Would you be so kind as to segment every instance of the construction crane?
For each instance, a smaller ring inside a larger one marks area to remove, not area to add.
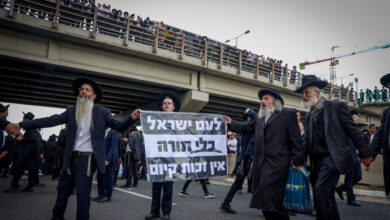
[[[338,48],[340,46],[333,46],[331,47],[332,55],[330,58],[322,59],[316,61],[310,62],[304,62],[299,64],[301,70],[305,69],[306,66],[309,65],[323,62],[328,61],[330,61],[330,82],[335,85],[336,75],[336,71],[335,66],[340,63],[338,59],[346,57],[363,53],[380,49],[385,49],[390,47],[390,43],[385,43],[387,44],[374,46],[366,49],[355,51],[354,52],[336,56],[334,56],[334,49]]]

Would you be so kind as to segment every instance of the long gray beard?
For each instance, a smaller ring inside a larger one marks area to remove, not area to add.
[[[310,101],[304,102],[303,98],[301,101],[301,106],[306,109],[310,109],[315,103],[317,103],[318,100],[316,96],[314,96],[310,99],[308,100]]]
[[[258,116],[259,119],[265,118],[263,117],[269,118],[275,109],[275,106],[274,105],[270,106],[266,106],[265,110],[264,111],[261,105],[260,106],[260,110]]]
[[[80,95],[77,99],[76,108],[76,122],[79,128],[82,124],[84,122],[90,123],[91,127],[92,128],[93,128],[92,113],[92,111],[94,103],[91,97],[83,98],[82,99]]]

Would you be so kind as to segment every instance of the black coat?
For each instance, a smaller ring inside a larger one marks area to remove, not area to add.
[[[19,170],[33,169],[37,169],[41,168],[42,163],[42,159],[40,158],[40,154],[42,154],[42,141],[41,136],[38,131],[34,129],[35,130],[26,130],[23,136],[23,140],[19,142],[17,162],[16,163],[16,169]]]
[[[282,207],[282,203],[284,195],[285,185],[288,178],[290,165],[293,159],[295,165],[303,165],[305,156],[305,151],[304,149],[296,115],[296,110],[284,108],[282,111],[275,110],[266,123],[263,119],[258,119],[251,121],[247,121],[242,123],[233,121],[230,127],[230,131],[239,132],[245,134],[255,133],[255,143],[253,169],[253,184],[254,188],[253,195],[250,207],[262,209],[268,211],[280,211]]]
[[[129,136],[128,141],[129,145],[131,149],[134,153],[134,160],[141,161],[142,159],[142,150],[143,140],[143,136],[137,133],[138,132],[134,132]]]
[[[9,123],[6,119],[5,117],[0,117],[0,129],[6,130],[5,129],[5,128]]]
[[[377,130],[373,139],[370,145],[370,147],[372,154],[372,155],[374,159],[383,148],[383,170],[384,180],[385,192],[387,196],[390,192],[390,152],[389,145],[390,123],[390,107],[386,109],[385,109],[382,115],[381,122],[379,129]]]
[[[105,150],[104,145],[105,131],[106,127],[110,127],[115,130],[122,131],[131,126],[135,121],[130,114],[122,121],[116,119],[111,113],[109,109],[95,105],[93,107],[92,114],[93,128],[91,128],[91,141],[94,155],[98,168],[101,173],[105,173]],[[67,106],[65,112],[45,118],[36,119],[29,121],[21,122],[20,125],[25,129],[29,129],[51,127],[67,123],[67,137],[63,168],[63,172],[69,167],[76,138],[78,128],[75,117],[76,106]]]
[[[324,100],[324,126],[325,140],[332,159],[339,173],[344,174],[349,172],[353,168],[354,147],[348,140],[350,137],[357,150],[359,151],[359,157],[364,158],[370,157],[370,151],[366,139],[361,131],[354,123],[351,115],[345,103],[338,101],[334,101]],[[308,124],[306,133],[307,137],[306,141],[308,150],[312,161],[312,155],[311,153],[313,141],[313,129],[312,110],[307,115],[307,122]]]

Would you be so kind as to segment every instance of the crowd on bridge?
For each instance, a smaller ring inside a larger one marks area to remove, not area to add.
[[[364,92],[362,88],[359,93],[359,101],[360,105],[364,104],[375,103],[378,105],[382,103],[387,103],[389,100],[389,91],[384,87],[383,86],[381,90],[377,88],[377,86],[375,86],[375,88],[372,90],[368,88],[367,87],[365,91]]]
[[[103,4],[99,3],[94,0],[62,0],[58,22],[91,31],[93,27],[93,14],[96,8],[98,17],[96,32],[122,38],[126,38],[127,21],[129,20],[129,31],[128,40],[134,42],[151,45],[156,41],[158,41],[159,48],[166,49],[180,53],[182,45],[184,48],[184,54],[220,64],[220,63],[242,70],[256,73],[271,80],[282,81],[284,85],[299,85],[301,77],[304,75],[299,73],[295,65],[289,70],[289,65],[281,60],[254,53],[246,49],[242,49],[194,33],[166,24],[162,21],[153,20],[149,17],[144,18],[140,16],[125,10],[112,8],[111,4]],[[39,18],[54,21],[55,14],[54,13],[56,0],[45,0],[51,4],[52,9],[48,10],[46,6],[35,4],[31,1],[16,7],[15,11],[19,13],[24,13]],[[352,88],[330,84],[324,89],[324,93],[330,94],[341,99],[353,102],[358,101],[358,96]],[[0,6],[9,10],[10,0],[0,0]],[[157,28],[159,31],[158,39],[155,40]],[[256,70],[257,62],[260,67]],[[181,39],[184,38],[184,46]],[[207,44],[207,52],[205,49]]]
[[[361,162],[368,168],[379,153],[383,154],[386,167],[390,156],[388,149],[390,107],[384,111],[379,129],[374,125],[369,125],[369,131],[365,133],[358,128],[359,119],[357,110],[348,110],[347,105],[341,101],[327,100],[322,94],[322,90],[329,84],[313,75],[303,76],[301,86],[294,91],[301,94],[303,107],[309,109],[304,121],[296,110],[284,107],[284,100],[278,91],[270,88],[261,89],[258,94],[261,105],[258,113],[253,109],[246,109],[243,115],[243,121],[232,120],[229,116],[224,116],[229,130],[236,133],[228,133],[227,144],[229,154],[237,152],[236,171],[232,172],[236,178],[220,207],[223,212],[233,214],[237,213],[230,204],[235,194],[240,191],[246,178],[248,178],[248,192],[252,193],[251,208],[262,209],[265,219],[289,219],[289,214],[283,204],[286,183],[291,165],[295,170],[310,169],[314,200],[314,212],[309,212],[318,219],[340,219],[335,198],[335,193],[344,200],[343,191],[347,193],[347,205],[360,206],[353,192],[353,186],[361,180]],[[76,219],[89,219],[90,200],[102,203],[111,201],[112,191],[118,175],[120,163],[124,169],[123,176],[126,180],[125,188],[137,187],[139,180],[148,176],[144,142],[142,132],[132,126],[140,116],[142,109],[136,109],[121,121],[112,116],[109,109],[102,107],[97,104],[103,97],[102,87],[90,78],[76,78],[71,87],[77,99],[75,106],[68,106],[62,114],[36,120],[33,112],[23,113],[22,123],[11,123],[6,120],[9,106],[0,105],[0,153],[1,175],[6,178],[12,161],[11,173],[13,175],[10,188],[3,191],[7,193],[19,191],[19,181],[24,172],[28,169],[28,184],[22,191],[32,192],[34,186],[44,186],[39,180],[38,170],[42,169],[45,174],[51,174],[53,179],[58,179],[58,192],[53,211],[53,219],[63,219],[68,199],[74,192],[77,196],[77,208]],[[152,202],[150,212],[144,219],[169,219],[172,209],[173,181],[152,182]],[[174,92],[166,91],[159,95],[156,102],[158,110],[166,112],[179,112],[181,107],[180,97]],[[46,143],[42,141],[38,129],[63,124],[68,125],[60,133],[58,138],[52,134]],[[96,171],[98,182],[98,194],[91,198],[92,179]],[[204,198],[215,198],[207,189],[208,180],[200,179],[204,193]],[[189,196],[187,189],[193,179],[187,179],[179,195],[185,197]],[[384,87],[390,88],[390,73],[381,78],[381,82]],[[345,183],[337,187],[340,174],[345,174]],[[385,181],[385,194],[390,196],[390,185]],[[385,169],[384,178],[389,178],[390,174]],[[310,162],[306,163],[309,155]]]

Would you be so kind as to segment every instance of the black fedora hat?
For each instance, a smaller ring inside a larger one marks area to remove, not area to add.
[[[327,86],[329,84],[326,81],[318,80],[316,76],[314,75],[304,75],[302,79],[302,85],[294,91],[296,92],[294,93],[302,93],[303,89],[310,86],[314,86],[320,89],[321,89]]]
[[[6,111],[6,109],[7,111],[10,105],[8,105],[4,106],[4,105],[0,103],[0,113],[2,113]]]
[[[390,73],[387,74],[381,77],[380,82],[383,86],[389,88],[387,85],[390,81]]]
[[[30,112],[26,113],[22,112],[24,116],[24,118],[28,118],[27,119],[31,120],[36,116],[34,114]]]
[[[258,96],[261,102],[262,97],[267,94],[272,95],[275,99],[279,99],[281,102],[282,106],[284,105],[284,101],[280,94],[279,93],[279,92],[273,89],[269,88],[264,88],[266,89],[262,89],[258,92]]]
[[[180,99],[176,93],[172,91],[166,91],[161,94],[160,95],[157,100],[157,104],[159,109],[162,110],[161,106],[162,106],[164,99],[167,97],[171,98],[173,101],[175,106],[175,110],[173,111],[177,112],[179,111],[181,107],[181,103]]]
[[[92,86],[96,95],[96,97],[94,101],[96,103],[100,101],[103,96],[103,92],[100,86],[96,82],[91,79],[82,77],[83,78],[78,78],[73,82],[73,86],[72,86],[75,96],[79,96],[79,91],[80,87],[84,84],[87,84]]]

